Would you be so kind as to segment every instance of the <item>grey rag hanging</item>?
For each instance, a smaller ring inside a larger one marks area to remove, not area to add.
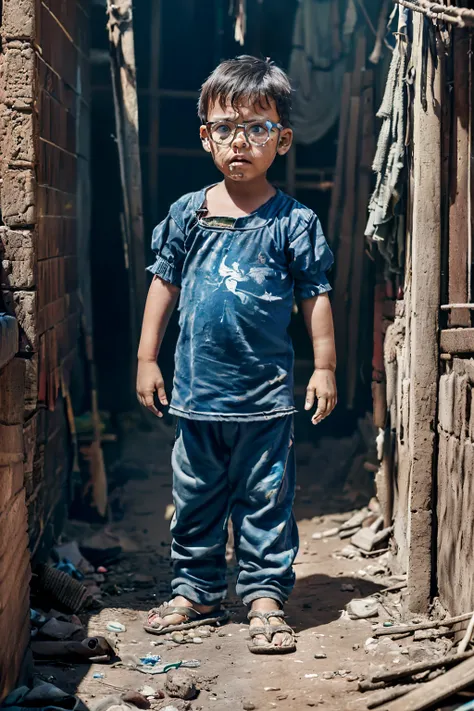
[[[405,137],[407,94],[406,84],[407,60],[407,13],[403,7],[399,13],[397,39],[391,62],[382,103],[377,115],[382,121],[373,168],[376,175],[376,186],[369,203],[369,215],[365,235],[377,243],[379,249],[386,262],[386,273],[401,273],[404,265],[405,219],[403,209],[403,173],[405,165]]]
[[[290,60],[289,73],[295,93],[293,103],[292,122],[295,132],[295,140],[299,143],[308,145],[315,142],[325,135],[338,118],[340,107],[340,97],[348,50],[357,19],[357,13],[353,0],[300,0],[295,20],[292,51]]]

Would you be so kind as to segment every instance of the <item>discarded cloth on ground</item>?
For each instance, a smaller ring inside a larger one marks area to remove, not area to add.
[[[78,698],[63,691],[52,684],[48,683],[40,683],[31,689],[26,686],[19,687],[10,693],[4,700],[0,707],[1,711],[88,711],[87,706]]]

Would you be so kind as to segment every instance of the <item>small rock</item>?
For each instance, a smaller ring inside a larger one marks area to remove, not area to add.
[[[314,656],[315,659],[327,659],[327,654],[323,653],[316,653]]]
[[[319,675],[315,673],[311,673],[309,674],[305,674],[305,678],[309,679],[313,678],[317,678],[318,676]]]
[[[123,701],[130,703],[140,709],[149,709],[151,705],[149,700],[144,696],[140,693],[132,690],[125,693],[122,697]]]
[[[264,691],[266,692],[273,691],[281,691],[281,687],[274,687],[268,686],[270,687],[264,687]]]
[[[338,670],[336,674],[342,678],[344,678],[351,674],[351,671],[349,670]]]
[[[195,631],[195,630],[192,629],[187,632],[187,636],[191,638],[193,638],[198,635],[197,634]]]
[[[359,680],[359,677],[356,675],[350,675],[346,677],[346,680],[349,682],[355,682]]]
[[[217,650],[221,650],[222,646],[221,648],[221,645],[216,645],[215,648]]]
[[[207,638],[211,637],[211,633],[209,630],[201,629],[200,632],[199,636],[202,638]]]
[[[193,641],[194,644],[201,644],[203,643],[203,639],[200,637],[196,637],[198,636],[194,637],[192,641]]]
[[[353,585],[351,584],[342,584],[340,588],[340,591],[343,592],[354,592],[355,589]]]
[[[145,685],[139,689],[138,692],[139,693],[143,695],[145,697],[155,696],[156,692],[156,690],[152,687],[148,685]]]
[[[355,651],[359,650],[360,648],[360,644],[355,644],[352,646],[352,650]]]
[[[336,674],[337,673],[333,672],[327,671],[329,672],[325,672],[321,675],[323,679],[328,680],[335,678]]]
[[[227,636],[227,632],[224,630],[219,630],[217,634],[218,637],[225,637]]]
[[[244,711],[253,711],[257,708],[252,702],[248,701],[244,701],[243,703],[243,707]]]
[[[288,694],[280,694],[275,698],[279,701],[286,700],[288,698]]]
[[[171,640],[176,643],[181,644],[184,642],[184,635],[180,632],[175,632],[171,633]]]
[[[378,601],[372,597],[361,599],[353,599],[346,605],[346,609],[351,619],[367,619],[378,615]]]
[[[195,683],[194,676],[185,670],[181,669],[168,671],[165,686],[167,692],[171,697],[175,697],[187,700],[193,699],[197,697],[198,693]]]

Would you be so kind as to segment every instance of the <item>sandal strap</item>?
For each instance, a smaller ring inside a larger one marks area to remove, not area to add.
[[[181,606],[175,606],[165,602],[157,608],[152,608],[148,614],[148,618],[154,616],[158,616],[163,619],[168,616],[178,614],[189,620],[196,620],[201,614],[193,608]]]
[[[273,641],[273,637],[278,633],[285,633],[290,634],[294,639],[294,634],[293,630],[289,626],[285,624],[281,625],[274,625],[267,624],[261,627],[259,626],[255,626],[250,628],[249,632],[251,639],[257,636],[261,635],[265,636],[266,640],[270,643]]]
[[[257,618],[263,622],[268,623],[270,617],[285,619],[285,614],[283,610],[278,609],[273,611],[267,612],[262,612],[254,610],[250,611],[247,616],[249,620]]]

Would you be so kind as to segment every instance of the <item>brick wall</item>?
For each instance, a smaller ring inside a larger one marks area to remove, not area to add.
[[[0,374],[0,639],[8,641],[0,647],[0,696],[13,684],[28,635],[28,587],[29,565],[27,528],[32,553],[48,547],[66,510],[71,454],[65,397],[78,354],[80,315],[78,253],[86,247],[89,225],[82,215],[78,229],[77,194],[83,195],[88,181],[88,142],[89,102],[88,71],[89,21],[87,0],[3,0],[0,65],[0,203],[2,222],[0,229],[0,288],[6,311],[17,317],[20,328],[19,354]]]

